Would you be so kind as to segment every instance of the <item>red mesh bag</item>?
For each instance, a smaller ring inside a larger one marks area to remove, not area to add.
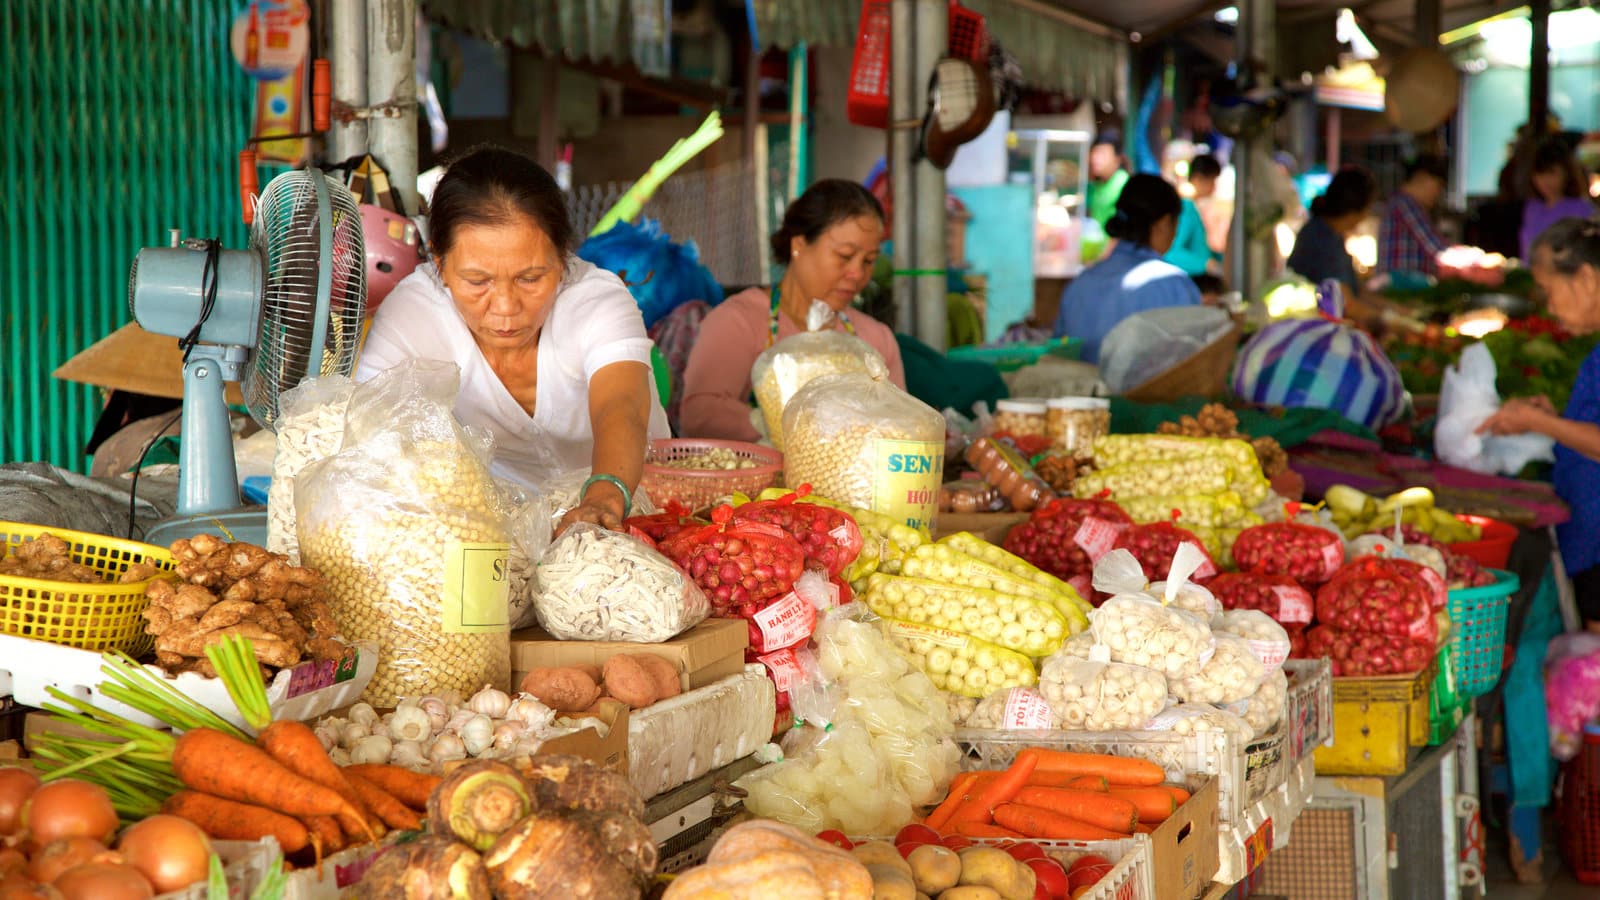
[[[682,530],[661,545],[661,552],[685,569],[711,600],[714,616],[749,618],[774,601],[791,592],[795,581],[804,570],[805,556],[801,546],[787,533],[776,526],[757,522],[732,523],[732,508],[723,505],[713,512],[713,524]]]
[[[1204,554],[1205,560],[1192,576],[1197,581],[1204,581],[1217,575],[1219,571],[1209,553],[1205,551],[1203,542],[1194,534],[1169,522],[1133,526],[1121,532],[1115,545],[1115,549],[1127,549],[1138,559],[1147,579],[1152,582],[1167,580],[1174,555],[1183,543],[1192,543]]]
[[[1329,657],[1334,677],[1392,675],[1418,672],[1425,668],[1435,652],[1428,647],[1401,636],[1344,630],[1328,625],[1319,625],[1305,632],[1305,647],[1302,653],[1290,652],[1297,658],[1314,658]]]
[[[1303,626],[1311,622],[1315,609],[1315,600],[1311,593],[1294,579],[1287,576],[1240,572],[1222,574],[1204,583],[1225,609],[1252,609],[1261,611],[1285,626]]]
[[[1104,499],[1057,498],[1034,510],[1029,520],[1011,529],[1003,543],[1004,549],[1063,580],[1091,576],[1094,562],[1114,547],[1117,533],[1133,524],[1131,518],[1116,504]],[[1079,590],[1084,597],[1090,596],[1088,590]]]
[[[1318,622],[1336,629],[1392,636],[1409,640],[1430,649],[1436,646],[1438,634],[1434,613],[1433,590],[1419,565],[1405,560],[1365,557],[1349,564],[1318,590],[1316,608]]]
[[[862,550],[864,539],[855,520],[843,511],[810,503],[796,502],[809,492],[809,485],[803,485],[800,489],[773,500],[751,502],[733,509],[734,523],[753,522],[769,524],[781,528],[798,542],[804,552],[806,565],[825,571],[830,578],[839,575],[853,563]]]
[[[1232,551],[1235,562],[1242,571],[1291,577],[1303,584],[1314,586],[1324,584],[1333,577],[1344,563],[1343,539],[1326,529],[1297,523],[1272,523],[1245,528],[1237,537]]]

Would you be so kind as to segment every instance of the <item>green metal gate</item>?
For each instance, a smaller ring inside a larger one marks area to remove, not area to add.
[[[188,236],[221,237],[225,246],[241,247],[246,237],[239,216],[236,155],[250,135],[253,87],[227,51],[228,23],[242,0],[0,0],[0,227],[0,461],[45,460],[79,472],[88,470],[83,449],[101,407],[97,390],[51,378],[55,367],[127,321],[126,278],[135,253],[141,246],[166,244],[170,227]]]

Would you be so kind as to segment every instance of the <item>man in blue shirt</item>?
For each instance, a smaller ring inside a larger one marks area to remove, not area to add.
[[[1155,308],[1202,304],[1201,296],[1192,279],[1181,269],[1161,258],[1173,243],[1182,206],[1176,188],[1158,176],[1142,174],[1130,177],[1107,224],[1107,234],[1118,242],[1111,254],[1072,281],[1064,291],[1053,334],[1081,338],[1084,342],[1083,360],[1098,364],[1101,341],[1119,323],[1129,316]]]

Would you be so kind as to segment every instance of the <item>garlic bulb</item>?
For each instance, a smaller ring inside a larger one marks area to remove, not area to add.
[[[368,726],[369,730],[369,736],[373,736],[387,738],[391,738],[388,725],[382,721],[376,721]]]
[[[427,768],[429,763],[423,746],[420,742],[412,740],[396,741],[388,760],[390,764],[413,770],[419,770]]]
[[[472,712],[486,716],[492,719],[499,719],[505,717],[507,709],[511,702],[509,695],[489,685],[486,685],[468,701],[467,706]]]
[[[453,707],[440,698],[431,696],[423,698],[418,705],[426,714],[431,724],[432,733],[437,733],[443,730],[451,715]]]
[[[329,718],[324,720],[316,725],[314,732],[324,750],[330,750],[338,745],[341,733],[337,720]]]
[[[493,734],[493,747],[500,749],[508,749],[523,737],[527,730],[521,723],[512,720],[508,720],[496,725]]]
[[[546,727],[553,721],[555,714],[553,710],[532,696],[523,694],[510,703],[505,715],[506,720],[518,722],[529,729],[537,730]]]
[[[344,748],[340,747],[336,747],[329,751],[329,758],[336,764],[342,767],[350,765],[352,762],[350,752]]]
[[[340,736],[340,745],[347,749],[352,748],[356,743],[369,736],[370,732],[366,726],[355,722],[350,722],[341,729]]]
[[[442,730],[446,733],[454,734],[459,736],[464,725],[473,718],[476,714],[468,709],[458,709],[447,722]]]
[[[428,758],[435,763],[465,759],[467,754],[462,740],[453,733],[446,733],[439,736],[428,750]]]
[[[350,752],[351,761],[355,764],[385,764],[389,762],[393,751],[393,743],[389,738],[380,736],[369,736],[357,742]]]
[[[510,747],[504,754],[505,758],[517,758],[533,756],[538,754],[544,742],[541,738],[531,735],[526,735]]]
[[[376,711],[369,703],[359,702],[349,709],[349,720],[365,726],[370,729],[379,722],[379,717]]]
[[[386,720],[391,738],[403,741],[423,741],[433,735],[433,729],[428,713],[418,706],[409,706],[402,703]]]
[[[494,723],[487,715],[479,714],[469,719],[462,727],[459,733],[461,741],[468,755],[476,757],[490,747],[494,739]]]

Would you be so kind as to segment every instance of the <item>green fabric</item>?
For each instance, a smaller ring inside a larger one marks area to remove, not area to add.
[[[652,345],[651,357],[653,374],[657,389],[660,402],[664,409],[668,407],[671,394],[671,371],[665,358],[657,346]]]
[[[1116,203],[1130,176],[1126,170],[1119,169],[1103,182],[1090,182],[1088,186],[1088,199],[1087,203],[1089,214],[1103,229],[1115,213]]]
[[[1303,443],[1320,431],[1333,430],[1375,441],[1377,436],[1365,428],[1331,411],[1307,408],[1288,408],[1269,411],[1251,407],[1235,410],[1239,419],[1239,430],[1254,437],[1273,437],[1286,449]],[[1169,404],[1142,404],[1115,397],[1111,402],[1113,433],[1152,433],[1162,423],[1176,421],[1184,415],[1194,415],[1211,400],[1195,397]]]
[[[1009,396],[1008,389],[998,370],[988,363],[954,361],[913,337],[897,333],[896,337],[904,365],[908,393],[935,409],[951,408],[965,412],[978,402],[992,403]]]
[[[1204,224],[1196,206],[1191,200],[1183,199],[1181,211],[1173,244],[1164,256],[1165,260],[1175,265],[1191,276],[1203,275],[1212,256]]]
[[[982,344],[984,337],[984,329],[983,320],[969,296],[952,293],[947,295],[947,347],[956,347]]]
[[[1552,571],[1547,571],[1534,598],[1521,632],[1514,659],[1503,688],[1512,801],[1518,807],[1543,807],[1549,804],[1556,772],[1549,750],[1549,737],[1542,664],[1550,641],[1563,630],[1558,603],[1558,592]]]

